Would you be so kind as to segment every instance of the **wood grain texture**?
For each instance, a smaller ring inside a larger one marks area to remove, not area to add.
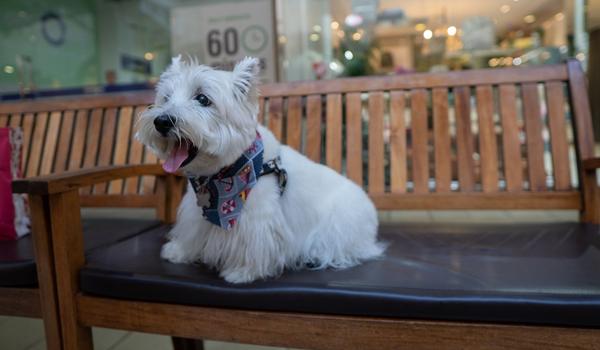
[[[567,65],[569,80],[569,92],[571,109],[573,113],[577,160],[579,164],[583,161],[594,157],[594,147],[595,147],[591,112],[587,88],[587,81],[580,64],[577,60],[569,60]],[[597,184],[596,173],[593,171],[584,172],[579,170],[579,181],[584,197],[584,206],[581,217],[582,221],[592,223],[600,224],[600,192]]]
[[[25,171],[25,176],[34,176],[39,175],[40,166],[44,140],[48,118],[48,113],[40,113],[34,116],[34,128],[32,134],[28,160],[27,165]]]
[[[282,141],[283,131],[283,107],[283,99],[279,97],[269,99],[269,107],[268,124],[269,128],[273,133],[277,140]]]
[[[457,166],[460,191],[465,192],[475,191],[475,166],[473,157],[475,148],[474,141],[474,136],[472,132],[471,119],[471,95],[469,87],[459,87],[454,89],[455,102],[456,128],[457,160],[458,166]]]
[[[113,151],[115,147],[117,130],[118,112],[118,108],[109,108],[105,110],[101,129],[91,130],[91,132],[101,132],[99,149],[97,162],[93,165],[98,166],[104,166],[111,165],[113,156]],[[98,184],[93,187],[93,193],[102,194],[107,193],[108,186],[107,182],[106,183]]]
[[[41,167],[39,174],[41,175],[50,174],[52,171],[59,133],[61,124],[62,114],[61,112],[54,112],[50,114],[46,137],[42,151]]]
[[[100,138],[100,130],[102,130],[103,109],[97,108],[90,112],[89,120],[87,126],[85,142],[85,151],[83,155],[82,168],[91,168],[96,166],[96,161],[98,157]],[[79,190],[81,194],[86,194],[91,192],[91,188],[83,188]]]
[[[51,172],[64,172],[67,168],[68,159],[71,146],[72,137],[74,125],[75,117],[75,111],[71,110],[64,112],[61,123],[58,137],[58,144],[55,159],[53,163]]]
[[[492,87],[488,85],[476,87],[477,105],[477,110],[479,122],[479,150],[481,161],[481,177],[482,187],[484,192],[494,192],[498,191],[498,165],[496,136],[494,128]]]
[[[75,299],[79,286],[79,269],[85,264],[82,229],[80,214],[79,194],[76,188],[65,192],[52,194],[48,199],[46,212],[49,229],[53,242],[52,247],[56,272],[56,280],[63,349],[68,350],[85,350],[93,348],[92,341],[91,328],[81,326],[78,321]]]
[[[129,147],[128,164],[142,164],[143,160],[143,145],[139,141],[135,139],[136,127],[131,128],[131,133],[129,137],[130,146]],[[135,194],[139,192],[139,186],[141,178],[137,177],[125,179],[125,185],[124,194]],[[137,106],[133,113],[134,122],[134,126],[139,114],[145,110],[146,106]]]
[[[35,177],[30,177],[13,181],[12,186],[13,192],[46,195],[70,191],[79,188],[133,176],[150,175],[159,176],[166,175],[160,164],[144,164],[142,165],[116,165],[83,169],[71,171],[59,174],[53,174]]]
[[[127,106],[120,109],[115,142],[113,158],[111,164],[116,165],[122,165],[127,164],[127,157],[131,143],[136,142],[131,137],[131,131],[133,120],[133,107]],[[109,183],[108,194],[118,194],[123,192],[123,180],[119,179]]]
[[[292,96],[314,94],[345,93],[367,91],[379,91],[409,89],[422,89],[455,86],[492,85],[506,83],[537,82],[544,80],[564,80],[567,76],[566,66],[562,65],[521,68],[490,69],[437,73],[425,73],[405,74],[398,76],[348,78],[331,80],[277,83],[262,85],[260,89],[262,96],[270,97],[279,96]]]
[[[429,192],[428,184],[429,178],[428,136],[428,123],[427,100],[427,94],[426,90],[420,89],[411,91],[411,128],[412,162],[412,174],[415,193],[421,194]]]
[[[89,111],[84,109],[77,111],[75,118],[74,132],[67,170],[71,170],[78,169],[82,167],[84,149],[85,147],[85,141],[89,117]]]
[[[525,123],[527,150],[527,160],[529,185],[530,191],[542,191],[546,189],[546,176],[544,166],[544,143],[542,137],[542,119],[540,108],[540,104],[538,92],[538,88],[536,83],[527,83],[522,85],[523,113],[523,118]]]
[[[579,192],[571,191],[547,192],[498,192],[492,193],[478,192],[454,193],[398,194],[370,195],[378,210],[460,210],[464,209],[481,210],[491,209],[496,210],[545,209],[581,209],[581,196]]]
[[[4,287],[0,287],[0,315],[7,316],[27,317],[34,318],[42,318],[40,293],[38,288],[24,288]]]
[[[385,189],[384,166],[384,142],[383,138],[384,128],[384,121],[383,117],[384,109],[384,97],[381,91],[370,92],[368,101],[369,105],[368,142],[368,193],[379,194],[384,193]]]
[[[82,207],[103,207],[146,208],[157,207],[157,203],[162,199],[156,194],[107,194],[101,195],[97,194],[80,195],[80,202]]]
[[[346,157],[347,177],[362,187],[363,183],[362,130],[362,108],[361,93],[351,93],[346,95]]]
[[[312,160],[318,163],[321,163],[321,155],[322,109],[322,100],[320,95],[311,95],[307,97],[307,116],[306,139],[305,155]]]
[[[506,190],[510,192],[517,192],[523,189],[523,166],[521,155],[521,144],[519,134],[520,131],[517,119],[517,110],[516,89],[515,85],[509,84],[504,84],[499,87],[499,105],[502,128],[503,156],[504,174],[506,185]]]
[[[595,349],[600,332],[596,329],[583,329],[453,322],[392,319],[362,317],[235,310],[103,299],[87,296],[78,296],[77,301],[81,321],[88,326],[108,327],[178,336],[274,346],[325,350],[348,349],[437,349],[443,344],[443,349],[520,349],[524,350],[576,348]],[[117,314],[111,310],[121,310]]]
[[[554,188],[557,190],[569,190],[571,186],[568,151],[569,147],[566,130],[566,121],[564,103],[563,84],[559,82],[550,82],[546,84],[546,99],[548,107],[548,113],[551,145],[553,166]]]
[[[403,91],[392,91],[390,94],[390,188],[392,193],[406,193],[406,184],[408,180],[407,173],[408,166],[407,163],[407,147],[405,113],[405,97]]]
[[[450,191],[451,175],[451,145],[448,110],[448,92],[446,88],[434,88],[432,92],[433,114],[434,143],[435,179],[436,184],[435,191],[442,193]]]
[[[295,96],[297,97],[290,97],[288,100],[287,113],[286,138],[286,144],[291,147],[300,152],[301,151],[302,131],[302,101],[301,97]]]
[[[328,94],[326,100],[326,164],[340,174],[342,170],[342,98],[340,94]]]
[[[6,127],[8,125],[9,121],[9,119],[10,115],[7,113],[3,113],[5,114],[0,114],[0,127]]]
[[[23,174],[26,175],[26,171],[25,170],[28,164],[29,152],[32,141],[34,121],[34,113],[25,113],[21,125],[23,132],[22,161],[22,166]]]
[[[34,252],[36,259],[36,268],[39,290],[39,296],[41,304],[41,314],[44,321],[44,327],[47,349],[62,349],[62,342],[57,284],[56,282],[55,259],[53,248],[53,239],[51,223],[51,214],[49,210],[49,202],[47,197],[29,195],[29,202],[33,234],[32,235]]]
[[[10,115],[10,120],[9,118],[8,126],[12,128],[20,127],[22,121],[23,115],[19,113],[15,114]]]
[[[142,176],[142,194],[153,194],[155,191],[155,187],[156,181],[155,176]],[[144,150],[144,159],[143,164],[159,164],[159,160],[153,152],[146,148]]]

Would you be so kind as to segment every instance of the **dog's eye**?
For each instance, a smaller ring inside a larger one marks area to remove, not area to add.
[[[207,107],[211,105],[211,102],[206,95],[202,94],[198,94],[195,98],[202,106]]]

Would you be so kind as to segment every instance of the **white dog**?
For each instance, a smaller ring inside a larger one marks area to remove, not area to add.
[[[225,280],[232,283],[244,283],[279,275],[286,268],[346,268],[380,256],[386,247],[377,240],[378,221],[374,205],[360,187],[331,169],[316,163],[278,141],[271,132],[257,123],[258,101],[257,83],[258,60],[247,58],[238,63],[232,72],[216,70],[193,62],[183,62],[178,56],[161,76],[154,105],[139,117],[137,138],[165,161],[163,168],[171,173],[180,169],[190,178],[190,184],[179,208],[177,222],[169,235],[170,241],[162,247],[161,257],[175,263],[190,263],[199,261],[217,269]]]

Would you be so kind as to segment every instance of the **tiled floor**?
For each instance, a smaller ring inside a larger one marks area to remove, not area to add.
[[[409,212],[380,212],[380,222],[409,222],[413,223],[442,222],[521,222],[576,221],[579,213],[572,211],[434,211],[411,211]],[[42,320],[0,316],[0,350],[43,350],[45,347]],[[170,338],[165,336],[99,328],[93,328],[93,334],[95,349],[100,350],[142,350],[150,349],[155,350],[172,349]],[[207,350],[265,350],[270,349],[283,350],[278,348],[208,341],[204,344]],[[106,213],[96,211],[83,213],[85,216],[106,215]],[[147,215],[141,212],[137,215]]]

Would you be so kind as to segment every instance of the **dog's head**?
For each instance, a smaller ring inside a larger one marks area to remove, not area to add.
[[[234,162],[251,143],[256,135],[258,103],[258,95],[256,86],[259,67],[258,60],[254,58],[246,58],[237,64],[232,72],[218,70],[199,64],[194,60],[183,62],[180,57],[175,57],[168,68],[161,76],[157,86],[155,103],[139,116],[136,137],[165,161],[163,166],[166,171],[174,172],[180,169],[195,175],[209,175]]]

